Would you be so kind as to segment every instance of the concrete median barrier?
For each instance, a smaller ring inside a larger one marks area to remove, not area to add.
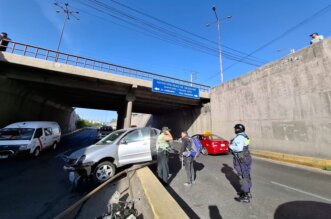
[[[176,219],[182,219],[189,218],[182,208],[178,204],[162,185],[149,168],[146,167],[141,169],[137,170],[136,175],[137,179],[139,179],[140,185],[143,190],[147,203],[152,212],[152,217],[156,219],[169,219],[167,218]]]
[[[308,166],[316,168],[324,169],[331,166],[331,160],[322,159],[318,158],[301,156],[290,154],[281,153],[268,151],[260,150],[252,150],[251,152],[253,156],[261,157],[274,160],[297,164]]]

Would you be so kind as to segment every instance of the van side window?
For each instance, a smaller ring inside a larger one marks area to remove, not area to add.
[[[53,134],[60,134],[60,129],[56,127],[57,128],[52,128]]]
[[[52,128],[44,128],[44,132],[46,136],[52,135]]]
[[[39,138],[43,135],[42,128],[39,128],[35,131],[34,138]]]

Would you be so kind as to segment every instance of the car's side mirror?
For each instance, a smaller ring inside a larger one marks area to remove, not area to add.
[[[121,139],[121,144],[128,144],[128,143],[124,138],[122,141]]]

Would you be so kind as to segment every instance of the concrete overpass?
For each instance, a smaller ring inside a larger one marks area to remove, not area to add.
[[[188,110],[194,107],[200,107],[209,102],[210,98],[209,87],[207,86],[139,70],[81,57],[24,44],[13,42],[9,44],[6,52],[0,52],[0,73],[1,79],[5,83],[10,81],[15,82],[17,86],[21,86],[34,92],[34,93],[54,102],[66,106],[110,110],[118,112],[118,127],[129,127],[131,123],[131,118],[132,112],[154,114],[162,114],[170,112]],[[178,84],[196,87],[200,89],[200,99],[192,99],[152,92],[152,79],[157,79]]]

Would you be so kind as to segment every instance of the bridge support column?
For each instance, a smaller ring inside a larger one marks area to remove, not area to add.
[[[123,107],[121,110],[117,111],[118,116],[117,121],[116,130],[123,129],[124,127],[125,112],[124,111],[125,108]]]
[[[133,93],[129,93],[126,97],[127,104],[126,109],[126,114],[124,122],[124,128],[130,128],[131,126],[132,111],[133,107],[133,102],[135,101],[135,97]]]

